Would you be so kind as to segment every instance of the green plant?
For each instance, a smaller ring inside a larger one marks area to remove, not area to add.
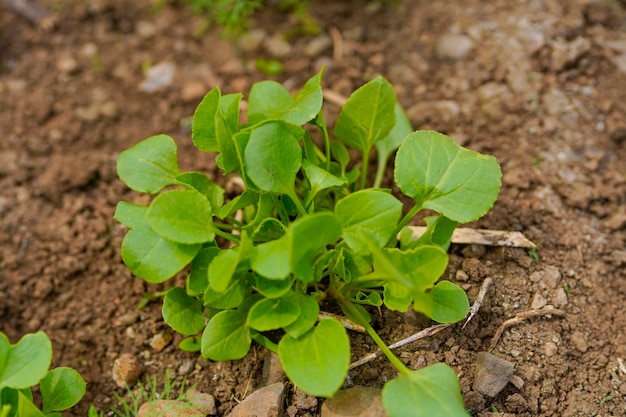
[[[52,358],[52,345],[46,334],[41,332],[26,335],[13,346],[4,333],[0,332],[0,417],[61,417],[61,412],[72,407],[85,395],[86,383],[75,369],[60,367],[49,370]],[[33,402],[32,387],[39,385],[42,401],[42,406],[40,410]]]
[[[137,415],[142,404],[152,401],[173,399],[183,401],[187,399],[187,395],[195,388],[195,384],[190,387],[186,388],[186,378],[183,378],[180,389],[178,391],[178,395],[174,396],[174,389],[173,382],[167,369],[164,374],[163,385],[163,389],[159,390],[159,386],[156,376],[150,377],[146,376],[144,385],[138,384],[134,392],[127,386],[128,401],[116,393],[112,394],[118,401],[121,408],[111,406],[111,415],[118,417],[133,417]],[[104,412],[97,410],[96,406],[91,405],[88,411],[88,417],[104,417]]]
[[[264,81],[254,84],[248,97],[247,123],[239,124],[241,94],[222,95],[218,87],[208,92],[194,114],[192,139],[198,150],[217,153],[216,162],[225,173],[236,172],[245,184],[245,190],[232,198],[202,172],[179,172],[176,143],[166,135],[153,136],[120,153],[117,163],[118,176],[134,191],[157,195],[147,207],[121,201],[114,217],[129,228],[121,247],[123,261],[135,275],[151,283],[163,283],[191,264],[185,287],[172,287],[164,298],[162,313],[167,324],[189,338],[183,340],[187,350],[196,349],[211,360],[230,360],[245,357],[253,340],[278,353],[287,376],[303,390],[315,396],[330,397],[342,386],[350,360],[350,343],[345,329],[334,319],[317,320],[321,300],[334,301],[350,319],[363,326],[401,375],[383,388],[383,402],[389,416],[466,416],[456,375],[450,367],[442,363],[411,371],[391,352],[373,329],[367,305],[405,311],[410,307],[441,323],[454,323],[466,317],[470,306],[464,290],[447,280],[438,281],[448,262],[447,250],[455,225],[476,220],[491,208],[500,190],[501,170],[495,159],[463,148],[447,136],[433,131],[412,131],[391,85],[380,76],[355,91],[340,111],[332,139],[322,113],[322,71],[308,80],[294,98],[278,82]],[[413,202],[403,214],[403,205],[387,188],[380,188],[389,157],[396,151],[394,177],[399,190]],[[425,208],[436,213],[426,218],[427,232],[416,238],[407,224]],[[377,172],[370,187],[370,155],[375,149],[378,159]],[[353,167],[348,148],[361,153],[361,164]],[[282,329],[282,336],[277,344],[265,332]]]

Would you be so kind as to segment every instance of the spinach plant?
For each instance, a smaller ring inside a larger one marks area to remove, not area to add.
[[[204,357],[221,362],[245,357],[253,340],[278,354],[287,376],[300,388],[315,396],[330,397],[343,385],[350,361],[350,343],[346,330],[334,319],[317,320],[321,302],[334,301],[351,320],[362,325],[401,374],[383,388],[383,402],[389,416],[467,416],[454,370],[442,363],[411,371],[392,353],[370,325],[371,317],[367,305],[405,312],[410,308],[444,324],[465,319],[470,305],[463,289],[448,280],[439,280],[447,265],[449,240],[457,224],[473,221],[484,215],[495,202],[501,183],[501,170],[495,159],[461,147],[449,137],[433,131],[413,131],[391,85],[380,76],[355,91],[343,106],[331,136],[322,111],[322,71],[309,79],[295,97],[277,82],[263,81],[252,85],[247,104],[247,122],[240,123],[241,94],[222,94],[217,87],[207,93],[195,112],[191,140],[200,151],[216,153],[216,164],[226,173],[236,173],[246,187],[240,195],[231,196],[204,173],[179,171],[176,143],[167,135],[152,136],[121,153],[117,162],[118,176],[134,191],[157,195],[147,207],[121,201],[114,217],[129,228],[121,247],[123,261],[135,275],[151,283],[163,283],[190,264],[184,288],[175,286],[165,294],[162,310],[164,320],[176,331],[188,336],[180,345],[187,350],[199,350]],[[381,188],[387,161],[395,151],[394,183],[412,204],[403,211],[403,203],[386,188]],[[434,213],[426,218],[427,232],[415,237],[406,225],[426,208]],[[377,173],[370,176],[370,156],[375,152],[378,159]],[[350,151],[361,153],[360,161],[352,162]]]
[[[52,349],[50,341],[46,334],[42,332],[26,335],[13,346],[6,335],[0,331],[0,417],[60,417],[62,411],[74,406],[85,394],[86,384],[78,372],[73,369],[65,367],[60,367],[49,370],[52,358]],[[42,401],[41,410],[34,404],[31,387],[39,385]]]

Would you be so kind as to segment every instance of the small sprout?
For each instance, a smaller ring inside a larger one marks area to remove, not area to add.
[[[564,283],[563,286],[563,288],[566,294],[570,294],[571,290],[571,288],[569,284],[568,283]]]
[[[611,395],[606,395],[600,400],[600,404],[603,404],[609,401],[613,401],[615,397]]]
[[[540,261],[540,257],[537,251],[540,245],[541,244],[537,244],[535,247],[528,250],[528,255],[533,261],[538,262]]]

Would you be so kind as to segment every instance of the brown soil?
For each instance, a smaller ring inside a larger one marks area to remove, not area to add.
[[[626,375],[618,370],[619,360],[626,360],[626,249],[626,50],[625,13],[618,2],[577,0],[511,1],[403,1],[395,8],[379,8],[354,2],[317,1],[310,10],[324,31],[340,33],[343,42],[306,56],[312,37],[296,37],[282,58],[286,71],[276,79],[295,89],[324,63],[328,65],[323,86],[345,95],[379,73],[391,80],[415,127],[442,130],[470,148],[495,155],[504,169],[504,186],[494,210],[474,227],[520,231],[540,245],[537,262],[524,250],[511,248],[452,247],[450,275],[466,288],[472,301],[486,276],[495,280],[479,313],[464,330],[458,324],[432,338],[403,348],[398,354],[410,365],[446,361],[459,373],[466,405],[480,416],[508,415],[523,416],[617,416],[626,414]],[[217,364],[177,350],[174,343],[159,353],[147,345],[151,337],[165,329],[158,302],[136,311],[143,292],[159,290],[131,276],[120,260],[119,247],[125,230],[111,218],[119,199],[137,199],[115,176],[115,158],[121,150],[152,134],[166,132],[178,139],[183,168],[213,170],[211,158],[193,150],[184,120],[192,114],[203,93],[218,83],[224,92],[248,91],[250,84],[265,77],[254,70],[254,57],[272,57],[267,47],[249,42],[240,53],[216,34],[197,35],[202,22],[184,8],[169,4],[158,15],[151,12],[149,0],[38,1],[58,16],[58,27],[48,32],[35,28],[0,5],[0,327],[15,343],[24,333],[45,330],[53,342],[55,364],[77,368],[89,383],[86,398],[66,416],[84,416],[91,402],[103,409],[114,403],[111,370],[114,359],[126,351],[140,356],[148,374],[162,376],[165,368],[177,375],[185,362],[196,361],[187,378],[217,398],[222,414],[258,385],[264,350],[256,347],[245,360]],[[532,318],[506,331],[492,353],[513,363],[524,384],[520,389],[511,385],[496,397],[485,399],[471,392],[476,353],[487,350],[497,326],[515,314],[546,304],[566,310],[566,317]],[[374,323],[389,344],[430,324],[423,319],[384,312]],[[140,92],[143,66],[170,61],[178,70],[170,86],[155,93]],[[468,54],[454,61],[438,58],[437,41],[446,33],[464,34],[473,42]],[[396,373],[381,359],[352,372],[355,383],[379,387]],[[293,26],[293,19],[269,10],[260,14],[254,25],[266,39]],[[371,340],[354,334],[354,358],[373,350]],[[299,415],[316,415],[316,411],[300,409]]]

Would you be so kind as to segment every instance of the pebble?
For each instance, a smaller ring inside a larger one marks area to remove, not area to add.
[[[292,46],[284,38],[280,33],[279,33],[270,37],[265,40],[264,45],[268,52],[272,55],[277,58],[285,57],[291,52]]]
[[[160,352],[171,343],[173,337],[170,332],[165,331],[161,331],[153,336],[150,340],[149,344],[155,351]]]
[[[137,414],[137,417],[151,417],[155,416],[164,417],[204,417],[208,414],[185,401],[181,400],[157,400],[143,403]]]
[[[479,352],[476,357],[476,365],[473,386],[473,390],[477,391],[489,397],[494,397],[504,389],[513,376],[514,372],[514,364],[487,352]]]
[[[199,81],[188,81],[183,84],[181,92],[181,98],[185,101],[190,102],[188,101],[193,101],[201,98],[208,92],[207,88],[203,82]]]
[[[179,375],[184,376],[189,374],[194,368],[195,363],[194,360],[185,360],[180,366],[177,371]]]
[[[547,300],[539,293],[535,293],[531,305],[531,309],[538,310],[536,309],[540,309],[543,307],[547,304]]]
[[[271,385],[278,382],[282,382],[284,380],[285,376],[280,360],[279,356],[275,353],[268,350],[265,355],[263,366],[262,375],[262,385],[264,386]]]
[[[558,346],[553,342],[546,342],[544,346],[544,350],[545,354],[547,357],[551,357],[555,355],[556,354],[558,350]]]
[[[146,70],[145,79],[139,84],[139,90],[144,92],[151,93],[161,90],[167,87],[172,83],[176,70],[176,66],[170,62],[162,62],[151,67]]]
[[[72,57],[73,56],[65,55],[59,58],[56,63],[56,69],[62,73],[67,75],[75,73],[79,68],[77,60]]]
[[[435,54],[438,59],[450,61],[459,61],[466,57],[473,46],[472,40],[467,36],[459,34],[446,34],[438,39],[435,45]]]
[[[584,54],[590,50],[592,46],[590,40],[584,37],[580,36],[569,42],[563,39],[556,39],[551,43],[552,51],[550,65],[550,69],[556,72],[564,70],[565,68],[574,63]]]
[[[332,39],[326,34],[322,34],[315,37],[309,41],[307,45],[304,46],[303,51],[304,56],[313,57],[320,55],[332,46]]]
[[[589,344],[586,337],[584,333],[580,331],[574,331],[571,336],[571,342],[575,349],[582,353],[584,353],[588,350],[589,346]]]
[[[297,388],[295,388],[292,399],[292,404],[296,406],[298,409],[305,410],[317,409],[318,401],[316,397],[312,396]]]
[[[380,390],[375,388],[360,386],[354,386],[354,387],[337,392],[333,397],[325,401],[321,410],[321,417],[346,417],[350,416],[371,417],[385,417]]]
[[[239,40],[239,47],[245,52],[253,52],[258,50],[260,46],[267,37],[267,32],[263,29],[258,28],[256,29],[252,29],[242,36]]]
[[[281,382],[273,384],[257,390],[247,397],[233,409],[228,415],[228,417],[248,417],[252,416],[263,417],[280,417],[283,413],[283,405],[285,385]]]
[[[121,388],[132,385],[137,382],[137,381],[143,372],[143,368],[137,358],[133,355],[128,353],[124,353],[113,362],[112,377],[116,385]]]
[[[206,393],[201,392],[196,389],[193,389],[187,393],[186,397],[188,402],[192,404],[207,415],[216,415],[217,413],[216,401],[214,396]]]
[[[557,308],[565,306],[568,302],[568,298],[567,293],[564,288],[558,288],[552,298],[552,304]]]

